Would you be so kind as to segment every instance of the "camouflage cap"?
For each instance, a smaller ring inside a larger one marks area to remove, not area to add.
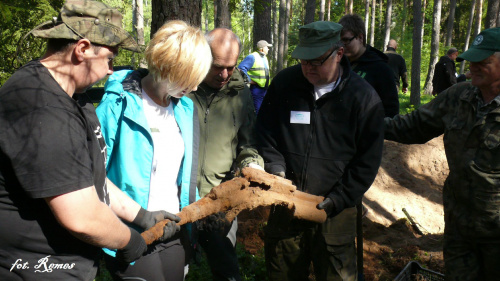
[[[87,0],[67,0],[61,10],[57,20],[45,22],[30,32],[35,36],[42,38],[69,39],[77,40],[85,38],[91,42],[97,44],[112,47],[119,47],[139,53],[141,49],[133,37],[122,28],[122,15],[118,10],[100,2]]]

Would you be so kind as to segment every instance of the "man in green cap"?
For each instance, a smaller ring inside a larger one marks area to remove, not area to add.
[[[317,207],[326,211],[328,218],[322,225],[292,218],[286,208],[275,206],[271,211],[265,234],[265,248],[266,264],[270,280],[308,280],[311,260],[313,264],[316,280],[357,280],[355,241],[356,231],[356,206],[375,178],[382,157],[384,108],[376,92],[367,82],[352,71],[344,52],[343,44],[340,38],[341,25],[331,22],[318,21],[299,28],[299,43],[292,55],[299,64],[283,70],[273,79],[258,115],[257,124],[259,152],[265,160],[265,171],[291,179],[299,190],[326,198]]]
[[[445,280],[498,280],[500,273],[500,121],[500,28],[491,28],[483,31],[476,37],[470,49],[458,56],[457,61],[466,60],[470,62],[471,81],[453,85],[439,94],[434,100],[408,115],[385,119],[385,139],[408,144],[417,143],[424,143],[444,133],[444,144],[450,171],[443,189],[444,218],[445,222],[444,241]]]
[[[93,105],[84,101],[74,99],[76,93],[80,93],[112,72],[112,62],[120,47],[139,52],[139,47],[128,33],[122,29],[122,16],[117,10],[99,2],[79,0],[66,2],[61,10],[59,17],[32,30],[34,36],[48,39],[46,52],[42,58],[29,62],[17,71],[0,89],[0,280],[93,280],[96,274],[98,262],[102,247],[117,249],[117,257],[128,264],[140,257],[147,249],[146,243],[137,231],[125,225],[117,216],[126,221],[140,225],[153,224],[159,219],[167,217],[166,213],[145,212],[138,216],[140,206],[107,181],[105,168],[106,146],[102,137],[99,123]],[[174,223],[167,227],[165,236],[172,236],[178,228]]]

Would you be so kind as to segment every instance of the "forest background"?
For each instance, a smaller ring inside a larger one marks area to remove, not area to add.
[[[255,49],[255,43],[263,39],[273,44],[269,56],[272,77],[282,69],[297,63],[289,56],[298,43],[298,30],[300,26],[318,20],[338,21],[345,13],[356,13],[364,19],[367,32],[367,42],[383,52],[390,38],[399,42],[398,52],[406,59],[410,81],[410,95],[400,93],[400,113],[406,113],[431,100],[432,78],[437,60],[451,47],[455,47],[462,52],[467,49],[475,36],[482,30],[500,25],[499,0],[438,0],[346,0],[342,1],[322,0],[98,0],[119,9],[124,16],[124,27],[135,36],[140,44],[147,45],[153,32],[166,21],[172,19],[182,19],[206,31],[219,27],[231,28],[241,39],[244,46],[239,61]],[[56,17],[65,0],[0,0],[0,86],[22,65],[34,58],[40,57],[45,50],[44,41],[29,36],[23,39],[24,35],[39,24]],[[430,251],[424,247],[419,256],[413,245],[405,247],[397,245],[397,251],[381,251],[381,255],[376,256],[376,263],[364,262],[376,270],[377,277],[366,280],[392,280],[408,260],[397,257],[406,253],[413,259],[426,257]],[[239,245],[237,252],[244,280],[265,280],[265,270],[262,253],[250,254]],[[115,66],[145,67],[142,55],[123,50],[115,60]],[[191,268],[187,280],[203,280],[209,270],[206,262]],[[402,166],[396,159],[405,158],[393,147],[387,151],[397,151],[393,158],[388,158],[388,163],[396,163],[397,169]],[[101,270],[96,280],[101,281],[111,280],[106,270]],[[434,146],[428,151],[414,153],[428,158],[429,151],[438,151]],[[468,69],[468,64],[461,64],[457,72],[462,73]],[[395,227],[391,226],[381,231],[377,228],[377,233],[388,232]],[[381,269],[386,269],[389,273],[384,277]],[[403,240],[398,236],[389,240],[394,241]],[[426,260],[431,264],[432,253]],[[426,163],[421,167],[428,167],[431,163]],[[261,232],[252,230],[256,236]],[[441,159],[445,163],[444,151]],[[365,252],[365,259],[371,255]],[[376,248],[372,242],[369,247]],[[431,235],[431,241],[437,240]],[[437,257],[432,262],[439,261]],[[421,185],[422,181],[415,181]]]
[[[265,40],[273,44],[269,56],[272,77],[282,69],[296,63],[290,56],[298,42],[298,30],[300,26],[318,20],[338,21],[344,14],[355,13],[364,18],[367,35],[367,43],[384,52],[390,38],[398,41],[398,52],[406,59],[411,86],[408,105],[402,104],[402,113],[420,105],[421,98],[428,99],[431,92],[434,67],[438,60],[450,47],[456,47],[462,52],[467,50],[471,41],[483,29],[500,26],[499,0],[442,0],[347,0],[341,1],[323,0],[130,0],[98,0],[119,9],[123,14],[125,28],[132,33],[140,44],[147,45],[152,34],[166,21],[172,19],[181,19],[199,27],[205,32],[217,27],[226,27],[231,29],[242,39],[243,47],[240,60],[255,49],[255,43],[260,40]],[[31,59],[41,56],[45,48],[43,40],[36,39],[31,36],[23,37],[35,26],[56,16],[65,0],[1,0],[0,5],[0,87],[16,69]],[[114,65],[131,65],[136,68],[145,66],[141,56],[127,51],[121,51]],[[467,63],[462,63],[458,72],[462,73],[468,69]]]

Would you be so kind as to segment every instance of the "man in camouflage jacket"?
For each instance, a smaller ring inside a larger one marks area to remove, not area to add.
[[[432,101],[408,115],[385,119],[385,139],[403,143],[423,143],[444,133],[444,144],[450,171],[443,190],[443,200],[445,219],[444,246],[445,274],[447,280],[497,280],[500,274],[500,96],[500,27],[485,30],[477,36],[471,49],[459,56],[458,60],[469,60],[473,81],[455,85],[444,91]]]

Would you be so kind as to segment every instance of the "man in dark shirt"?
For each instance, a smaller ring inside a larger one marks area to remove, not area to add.
[[[112,62],[120,47],[137,52],[140,48],[130,35],[121,28],[122,17],[119,11],[100,2],[79,0],[69,0],[64,5],[58,18],[42,25],[31,32],[34,36],[48,39],[47,50],[41,59],[31,61],[16,72],[0,89],[0,280],[93,280],[96,276],[99,255],[102,247],[118,249],[117,256],[124,262],[128,263],[140,257],[147,249],[146,243],[137,231],[123,224],[116,216],[138,225],[151,224],[167,216],[162,213],[147,212],[108,181],[105,172],[106,148],[93,104],[74,100],[74,93],[80,93],[112,72]],[[173,234],[177,228],[174,224],[167,229],[167,235]]]
[[[387,49],[385,53],[388,58],[388,64],[394,73],[394,77],[398,93],[399,93],[400,83],[400,79],[403,83],[402,92],[405,93],[408,91],[408,84],[407,69],[405,60],[400,54],[396,53],[397,48],[397,44],[396,40],[392,39],[388,43]]]
[[[374,48],[366,43],[366,35],[364,22],[359,15],[354,14],[350,14],[342,17],[339,22],[343,27],[341,35],[341,39],[344,44],[345,51],[344,55],[348,58],[354,72],[366,80],[375,90],[382,101],[384,108],[386,117],[392,117],[399,113],[399,100],[395,81],[394,83],[393,74],[387,63],[388,57],[380,51]]]
[[[435,66],[434,76],[432,81],[433,85],[433,92],[432,92],[434,96],[440,93],[451,86],[457,83],[456,71],[455,60],[458,55],[458,50],[455,48],[450,48],[445,56],[441,57],[438,62]]]
[[[324,223],[318,224],[293,218],[286,207],[274,206],[271,210],[265,232],[265,254],[269,280],[308,280],[311,261],[314,266],[316,280],[337,280],[352,281],[357,280],[355,237],[356,229],[356,204],[360,204],[363,195],[373,182],[380,164],[383,142],[383,106],[375,90],[363,79],[351,71],[349,63],[345,55],[340,33],[342,26],[336,23],[325,21],[317,21],[299,28],[299,44],[292,54],[299,64],[282,70],[273,80],[259,112],[256,126],[259,139],[259,152],[264,159],[266,172],[285,177],[294,182],[299,190],[327,198],[316,207],[326,210],[328,217]]]

